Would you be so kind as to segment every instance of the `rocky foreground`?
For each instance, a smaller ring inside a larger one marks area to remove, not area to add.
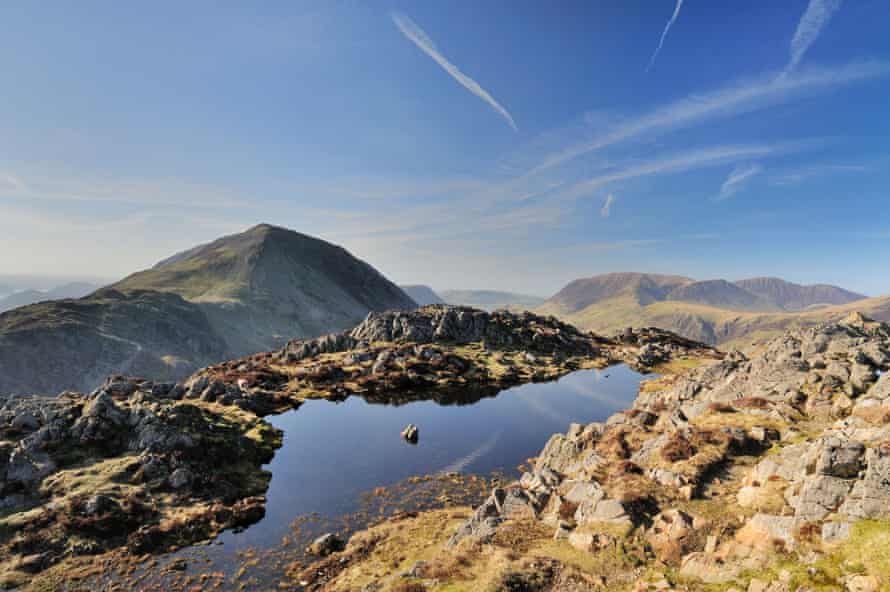
[[[262,420],[263,416],[298,407],[306,398],[342,398],[355,395],[388,402],[423,398],[449,402],[489,396],[506,387],[535,380],[550,380],[577,369],[605,366],[622,361],[643,369],[687,359],[717,358],[713,350],[658,330],[628,331],[618,340],[583,333],[550,317],[502,312],[489,313],[462,307],[433,306],[410,312],[373,313],[354,330],[313,340],[291,342],[280,351],[260,354],[204,369],[182,383],[157,383],[136,378],[112,377],[91,394],[68,392],[54,398],[10,398],[0,402],[0,588],[28,584],[35,589],[57,589],[101,566],[111,555],[161,552],[210,538],[223,529],[251,524],[263,516],[269,474],[261,469],[281,443],[281,433]]]
[[[750,591],[842,590],[869,592],[890,588],[890,326],[853,315],[840,322],[788,332],[747,355],[735,352],[720,360],[645,383],[633,407],[603,423],[571,426],[566,433],[553,436],[521,480],[493,491],[489,499],[476,510],[431,512],[384,524],[354,536],[346,548],[300,574],[308,586],[326,590],[746,590]]]

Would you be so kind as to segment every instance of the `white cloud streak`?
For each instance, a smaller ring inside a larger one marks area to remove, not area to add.
[[[672,16],[668,21],[663,31],[658,44],[646,68],[647,73],[651,69],[655,62],[657,57],[660,52],[669,31],[674,24],[678,17],[684,0],[677,0]]]
[[[26,189],[24,184],[19,177],[11,173],[4,172],[0,172],[0,192],[19,192]]]
[[[790,58],[784,74],[790,73],[796,68],[809,48],[816,40],[824,28],[841,6],[843,0],[810,0],[808,5],[798,24],[790,45]]]
[[[17,200],[57,202],[105,202],[109,203],[159,206],[236,208],[251,206],[250,198],[236,196],[220,187],[173,180],[151,179],[126,179],[104,176],[84,176],[59,174],[52,171],[41,170],[24,176],[13,173],[0,174],[0,200]]]
[[[760,158],[806,146],[800,143],[789,143],[776,145],[733,145],[704,148],[630,165],[593,177],[575,185],[562,194],[563,198],[583,197],[600,188],[611,183],[642,177],[680,172],[755,158]]]
[[[890,74],[890,63],[878,61],[847,64],[841,67],[818,69],[809,69],[793,75],[777,77],[775,75],[752,81],[744,81],[704,94],[689,96],[618,124],[610,130],[589,140],[548,155],[524,176],[537,174],[592,152],[648,134],[671,131],[695,125],[721,117],[727,117],[758,110],[803,94],[810,93],[885,75]]]
[[[610,216],[611,212],[611,208],[615,200],[614,194],[610,193],[605,197],[604,202],[600,210],[600,215],[605,218]]]
[[[394,23],[401,33],[431,58],[462,86],[485,102],[508,123],[515,132],[519,130],[512,116],[507,110],[473,79],[465,74],[439,52],[431,38],[410,18],[402,14],[394,12],[391,16]]]
[[[804,167],[785,171],[773,176],[770,181],[770,185],[781,186],[798,185],[812,178],[821,177],[831,175],[838,173],[849,174],[856,174],[865,173],[873,169],[871,166],[859,164],[823,164],[816,166]]]
[[[720,201],[726,200],[736,194],[744,185],[748,180],[762,172],[763,168],[760,164],[751,164],[749,165],[737,167],[731,171],[727,178],[721,186],[719,194],[716,199]]]

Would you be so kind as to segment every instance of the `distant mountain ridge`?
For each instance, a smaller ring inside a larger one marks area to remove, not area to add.
[[[29,289],[14,292],[0,299],[0,312],[2,312],[23,306],[39,302],[69,298],[79,298],[88,295],[100,287],[97,285],[85,282],[70,282],[45,291]]]
[[[835,308],[853,307],[858,303],[875,309],[870,315],[883,320],[884,302],[839,287],[822,284],[804,286],[776,278],[755,278],[731,282],[723,279],[699,281],[683,276],[639,273],[610,273],[572,281],[540,307],[537,312],[556,315],[585,329],[606,333],[617,331],[628,326],[655,326],[673,331],[690,338],[714,344],[733,343],[741,344],[760,335],[769,335],[792,324],[817,322],[821,317],[834,318]]]
[[[401,285],[400,288],[420,307],[435,304],[444,304],[445,302],[431,287],[424,285]]]
[[[699,281],[682,276],[626,272],[605,274],[572,281],[546,302],[572,312],[581,310],[591,305],[620,296],[630,297],[642,306],[658,301],[679,301],[744,311],[762,311],[771,310],[800,311],[815,305],[838,305],[864,299],[868,297],[834,286],[822,284],[807,286],[796,284],[777,278],[755,278],[733,282],[721,279]]]
[[[379,272],[340,247],[306,235],[270,225],[260,226],[187,250],[86,297],[37,303],[0,314],[0,394],[56,393],[66,389],[90,390],[108,374],[123,372],[159,379],[181,378],[198,368],[224,359],[276,348],[294,337],[312,337],[353,327],[371,311],[416,308],[414,301]]]
[[[621,296],[629,297],[639,304],[643,305],[662,300],[676,287],[694,281],[688,277],[628,272],[619,272],[599,275],[572,281],[556,294],[546,301],[549,305],[556,306],[568,312],[576,312],[598,302]]]
[[[866,296],[836,286],[824,284],[818,284],[806,286],[788,282],[779,278],[769,277],[758,277],[735,282],[739,287],[768,299],[786,310],[802,310],[820,305],[841,305],[867,298]]]
[[[440,294],[442,299],[448,304],[470,306],[489,311],[503,308],[515,310],[530,310],[539,306],[545,302],[545,298],[531,295],[492,290],[442,290]]]

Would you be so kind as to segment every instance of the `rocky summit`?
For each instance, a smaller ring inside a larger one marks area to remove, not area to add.
[[[737,352],[644,382],[633,406],[601,423],[571,425],[566,433],[554,435],[519,480],[493,490],[489,499],[460,521],[457,514],[405,518],[399,529],[411,531],[419,521],[438,521],[443,531],[419,534],[403,564],[424,558],[424,573],[417,583],[427,587],[433,579],[468,590],[487,581],[499,590],[583,590],[606,589],[661,590],[886,590],[890,584],[890,335],[890,326],[854,314],[839,322],[787,332],[747,355]],[[353,538],[339,560],[346,568],[326,575],[324,590],[348,590],[359,581],[376,590],[395,589],[385,575],[360,576],[369,566],[379,570],[387,539],[397,535],[381,526]]]
[[[353,395],[395,401],[410,398],[465,400],[490,395],[507,386],[537,380],[551,380],[578,368],[602,367],[622,361],[647,369],[682,360],[720,357],[714,350],[658,330],[629,331],[619,339],[608,339],[580,331],[553,318],[502,311],[493,313],[462,307],[432,306],[409,312],[372,313],[352,330],[315,339],[292,341],[281,349],[205,368],[182,382],[163,382],[113,375],[91,393],[66,392],[57,397],[9,398],[0,400],[0,585],[11,586],[32,582],[35,589],[57,589],[74,579],[70,567],[97,565],[98,559],[160,551],[207,539],[226,528],[248,524],[262,517],[270,474],[262,469],[280,445],[282,434],[261,418],[265,415],[297,407],[307,398],[342,398]]]

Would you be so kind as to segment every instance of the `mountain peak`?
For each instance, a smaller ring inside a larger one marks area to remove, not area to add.
[[[175,293],[189,301],[205,305],[211,316],[236,316],[241,306],[251,309],[251,328],[246,328],[241,321],[231,323],[230,332],[243,332],[236,340],[243,341],[245,335],[257,350],[269,347],[271,335],[285,338],[316,335],[348,327],[360,321],[370,311],[415,308],[415,303],[400,289],[367,263],[356,258],[343,247],[272,224],[258,224],[241,233],[226,236],[175,255],[156,264],[153,268],[131,275],[114,286],[120,290],[144,289]]]
[[[782,309],[790,311],[797,311],[821,305],[839,305],[865,299],[866,296],[836,286],[824,284],[804,285],[794,283],[775,277],[756,277],[737,281],[735,285],[772,302]]]

